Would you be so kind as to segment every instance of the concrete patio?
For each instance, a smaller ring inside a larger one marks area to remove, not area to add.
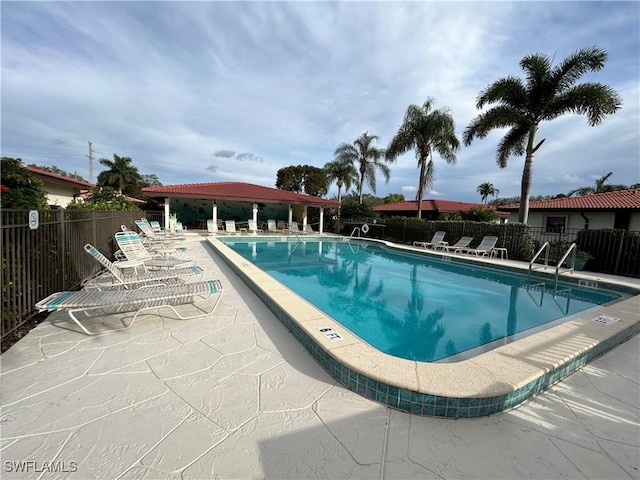
[[[0,438],[2,478],[154,479],[343,478],[432,478],[511,479],[515,478],[640,479],[640,336],[636,336],[515,409],[487,417],[454,420],[415,416],[376,404],[338,384],[198,235],[188,236],[188,255],[206,270],[206,279],[220,279],[226,291],[212,316],[186,321],[175,320],[165,311],[140,315],[132,329],[93,338],[52,324],[73,325],[57,312],[1,356],[1,395]]]

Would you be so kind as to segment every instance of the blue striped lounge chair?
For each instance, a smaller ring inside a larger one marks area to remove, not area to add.
[[[86,252],[106,269],[106,273],[101,272],[96,276],[91,277],[83,282],[83,286],[99,289],[119,287],[126,288],[138,288],[142,286],[172,284],[187,281],[195,277],[202,277],[204,273],[203,269],[197,266],[192,266],[170,269],[148,270],[144,269],[144,260],[120,262],[120,266],[125,267],[129,267],[135,271],[126,274],[123,269],[119,268],[119,265],[112,262],[91,244],[86,244],[84,248]],[[136,267],[141,267],[143,271],[138,271]]]
[[[113,289],[109,290],[85,289],[78,291],[67,291],[55,293],[38,302],[35,306],[38,311],[65,311],[80,329],[88,335],[98,335],[127,329],[131,327],[140,313],[151,309],[168,308],[181,320],[196,318],[212,314],[220,300],[223,291],[221,283],[217,280],[210,280],[201,282],[126,290]],[[119,318],[124,327],[97,331],[90,330],[82,323],[89,317],[95,318],[99,315],[110,315],[119,314],[126,312],[136,312],[128,323],[124,317]],[[198,314],[185,316],[176,310],[176,306],[188,304],[195,305],[197,301]],[[200,303],[207,301],[213,297],[214,301],[211,309],[204,309]],[[84,314],[82,318],[77,317],[79,313]]]

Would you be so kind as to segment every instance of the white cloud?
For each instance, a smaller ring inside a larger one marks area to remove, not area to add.
[[[533,194],[552,194],[590,184],[606,171],[614,171],[609,183],[640,183],[639,150],[639,6],[636,2],[594,3],[539,2],[535,4],[514,2],[98,2],[9,2],[2,5],[2,155],[20,157],[28,163],[56,166],[88,176],[87,141],[93,142],[97,157],[130,156],[143,174],[155,173],[164,184],[235,180],[274,186],[278,169],[303,163],[320,167],[332,159],[336,145],[352,141],[365,131],[381,136],[378,145],[384,148],[399,126],[409,103],[421,104],[429,96],[452,111],[459,135],[476,114],[475,99],[481,90],[500,77],[521,74],[518,63],[525,54],[541,52],[560,60],[579,48],[598,43],[611,53],[605,69],[584,79],[605,82],[621,93],[624,107],[597,127],[589,127],[583,117],[566,116],[540,127],[540,138],[547,138],[535,159]],[[502,132],[495,132],[460,149],[455,166],[434,157],[437,195],[456,200],[478,201],[476,186],[488,180],[506,196],[519,195],[522,159],[511,159],[506,169],[497,168],[494,153]],[[416,191],[417,169],[414,153],[407,153],[391,166],[392,177],[388,185],[379,177],[377,195]]]

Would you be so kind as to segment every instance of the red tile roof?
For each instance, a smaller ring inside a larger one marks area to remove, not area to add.
[[[627,210],[640,210],[640,189],[636,188],[576,197],[553,199],[531,202],[529,206],[529,210]],[[518,210],[520,204],[499,205],[498,210],[514,211]]]
[[[424,199],[422,202],[422,211],[452,212],[465,211],[475,208],[492,208],[484,204],[483,204],[435,199]],[[417,200],[379,205],[374,207],[374,210],[384,212],[417,211]]]
[[[78,187],[87,188],[92,188],[96,186],[95,184],[74,178],[69,177],[61,175],[45,170],[29,166],[24,166],[27,170],[37,175],[43,176],[53,181],[57,181],[59,183],[70,184],[74,185]]]
[[[281,204],[303,204],[317,206],[339,206],[337,201],[274,188],[239,182],[220,182],[216,183],[189,184],[149,187],[142,188],[142,192],[151,197],[191,198],[223,200],[272,203]]]

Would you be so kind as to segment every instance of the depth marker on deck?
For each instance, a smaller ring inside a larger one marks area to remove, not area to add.
[[[619,318],[612,317],[610,316],[603,315],[592,319],[593,321],[604,325],[608,325],[616,322],[619,321]]]

